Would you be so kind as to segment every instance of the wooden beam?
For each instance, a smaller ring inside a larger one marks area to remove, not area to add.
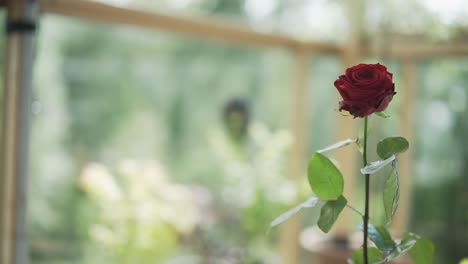
[[[307,52],[303,50],[298,50],[295,55],[294,76],[294,85],[291,90],[291,106],[290,111],[291,129],[294,140],[289,160],[289,169],[290,177],[298,183],[302,183],[301,178],[306,174],[306,162],[305,158],[306,152],[306,126],[307,122],[306,117],[307,90],[308,84],[308,71],[310,60]],[[281,263],[290,264],[294,264],[299,263],[299,235],[302,224],[302,215],[300,214],[286,222],[281,227],[280,242],[280,251],[282,259]]]
[[[380,51],[378,46],[372,43],[367,42],[360,51],[367,56],[375,56],[396,57],[400,59],[425,59],[441,57],[451,57],[468,56],[468,43],[441,43],[419,42],[406,42],[402,40],[387,43],[386,46],[385,55]]]
[[[410,203],[411,178],[413,169],[412,164],[414,149],[411,145],[414,141],[414,110],[417,86],[417,66],[415,60],[409,59],[402,60],[402,83],[403,87],[398,90],[402,91],[402,99],[401,106],[399,110],[399,115],[400,119],[399,126],[399,132],[403,137],[407,138],[410,143],[410,147],[407,152],[403,154],[401,158],[398,159],[399,163],[400,185],[400,192],[399,207],[392,223],[391,228],[395,235],[401,237],[406,230],[407,224],[409,219]]]
[[[292,37],[274,33],[257,32],[243,25],[227,22],[221,19],[209,18],[199,18],[174,16],[113,6],[101,3],[82,0],[40,0],[40,7],[42,13],[49,14],[61,15],[103,23],[132,25],[149,29],[167,31],[202,39],[220,40],[232,43],[291,49],[300,49],[312,53],[339,54],[345,49],[355,49],[329,43],[299,40]],[[408,41],[401,39],[391,40],[384,56],[389,56],[401,58],[425,58],[447,56],[468,56],[468,43],[436,43]],[[375,56],[382,55],[379,49],[379,45],[371,41],[361,41],[358,50],[364,56]],[[356,8],[352,8],[353,12],[357,12]]]
[[[193,18],[172,16],[150,12],[134,10],[109,5],[95,2],[80,0],[41,0],[39,5],[42,13],[61,15],[98,22],[116,24],[123,24],[136,26],[154,30],[162,30],[190,36],[195,38],[220,40],[232,43],[239,43],[251,45],[283,48],[290,49],[304,49],[324,53],[337,53],[341,51],[337,45],[311,42],[305,42],[286,36],[280,34],[257,32],[239,24],[229,23],[224,20],[212,18]]]

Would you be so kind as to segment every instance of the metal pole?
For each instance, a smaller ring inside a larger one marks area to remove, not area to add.
[[[6,2],[7,11],[4,83],[3,110],[2,130],[0,150],[1,159],[0,176],[0,264],[23,264],[28,263],[26,211],[29,134],[33,63],[35,46],[34,39],[36,26],[37,4],[35,0],[10,0]]]

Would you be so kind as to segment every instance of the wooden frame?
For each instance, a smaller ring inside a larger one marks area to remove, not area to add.
[[[165,15],[116,7],[100,3],[80,0],[41,0],[40,5],[41,13],[69,16],[99,22],[131,25],[154,30],[161,30],[183,34],[198,38],[220,40],[224,41],[251,45],[283,48],[296,50],[297,49],[306,50],[323,53],[330,53],[335,54],[341,51],[337,45],[314,42],[306,42],[282,35],[278,34],[257,32],[240,25],[213,18],[208,19],[179,17]]]
[[[291,129],[296,138],[292,151],[291,170],[294,177],[300,174],[301,169],[304,165],[306,135],[305,130],[305,95],[307,91],[307,70],[310,54],[331,54],[339,56],[347,66],[357,61],[358,56],[389,56],[401,59],[408,72],[404,77],[406,86],[415,89],[414,64],[416,60],[438,56],[468,56],[468,45],[461,43],[434,44],[421,42],[415,43],[405,43],[400,40],[390,41],[384,55],[376,44],[368,41],[364,43],[355,36],[362,36],[362,24],[359,20],[359,14],[350,14],[349,21],[353,38],[343,45],[301,40],[288,36],[272,33],[258,32],[244,26],[212,18],[197,18],[179,17],[112,6],[101,3],[82,0],[39,0],[40,11],[44,14],[60,15],[98,22],[114,24],[125,24],[147,29],[172,32],[198,38],[255,46],[263,48],[279,48],[286,49],[294,53],[296,59],[295,74],[295,84],[290,88],[293,102],[291,112]],[[2,149],[3,153],[22,152],[13,159],[4,156],[2,160],[10,170],[4,169],[0,184],[12,190],[24,190],[25,180],[18,181],[14,179],[25,179],[25,172],[19,172],[15,169],[26,162],[25,148],[28,126],[23,114],[26,108],[25,100],[21,99],[21,108],[11,104],[5,104],[4,115],[9,118],[3,120],[3,133],[8,132],[3,140],[8,143]],[[14,96],[18,89],[24,89],[13,82],[16,78],[28,81],[25,86],[32,81],[32,71],[27,62],[33,60],[32,47],[21,51],[15,49],[14,45],[9,45],[15,56],[7,56],[5,75],[12,77],[6,80],[5,94],[18,101]],[[11,235],[13,222],[8,214],[4,214],[5,219],[0,219],[0,229],[9,232],[3,232],[2,239],[6,238],[0,246],[0,260],[6,263],[24,263],[24,259],[9,260],[14,259],[13,255],[25,255],[19,251],[24,250],[24,241],[7,241]],[[283,263],[297,264],[297,252],[293,252],[298,244],[296,235],[299,229],[300,219],[285,226],[282,232],[282,243]],[[403,118],[400,123],[400,129],[407,134],[411,134],[412,118]],[[402,210],[396,220],[396,229],[403,229],[406,223],[407,212]],[[24,208],[9,208],[7,212],[17,216]],[[14,76],[10,72],[15,67],[25,67],[18,76]],[[25,230],[25,222],[15,224],[15,230]],[[352,161],[345,162],[344,166],[352,171],[355,166]],[[348,121],[341,121],[339,126],[351,130]],[[11,203],[16,202],[9,193],[0,191],[0,195],[8,195]],[[405,101],[406,106],[410,105],[413,97],[409,96]],[[409,163],[402,166],[405,171],[410,171]],[[338,232],[347,233],[347,228],[338,228]],[[22,124],[21,133],[17,134],[18,124]],[[343,131],[337,137],[349,135]],[[0,8],[6,1],[0,0]],[[349,4],[356,4],[351,0],[347,0]],[[404,180],[401,185],[409,185]],[[30,57],[22,60],[21,56]],[[402,200],[409,200],[405,195]],[[12,38],[10,42],[19,41]],[[359,2],[365,5],[364,0]],[[13,2],[20,0],[9,0]]]
[[[104,23],[131,25],[148,29],[172,32],[186,35],[197,38],[226,41],[226,42],[268,47],[285,48],[291,50],[299,50],[311,53],[332,54],[340,54],[351,48],[348,43],[341,45],[312,41],[299,40],[292,37],[279,34],[258,32],[241,25],[214,18],[193,18],[167,15],[118,7],[96,2],[81,0],[41,0],[39,4],[41,13],[60,15]],[[357,50],[363,56],[380,56],[384,55],[401,58],[425,58],[439,56],[468,56],[468,45],[464,43],[441,43],[437,44],[426,42],[409,42],[399,38],[393,41],[393,37],[389,36],[388,50],[383,55],[376,43],[365,41],[358,47],[350,49]]]

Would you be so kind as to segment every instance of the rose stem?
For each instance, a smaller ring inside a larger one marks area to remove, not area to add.
[[[364,223],[363,252],[364,264],[368,264],[368,250],[367,246],[368,236],[368,231],[369,209],[369,203],[370,181],[370,176],[369,174],[365,174],[365,209],[363,219]],[[364,136],[363,155],[363,159],[364,167],[367,166],[367,139],[368,121],[368,117],[365,117],[364,122]]]

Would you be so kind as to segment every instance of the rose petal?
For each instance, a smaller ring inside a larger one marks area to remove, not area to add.
[[[340,76],[334,83],[334,85],[343,99],[343,101],[339,102],[339,111],[346,110],[355,117],[365,117],[375,112],[379,112],[386,109],[395,94],[394,83],[392,82],[393,74],[387,71],[387,67],[378,63],[376,64],[360,64],[346,69],[345,74]]]

